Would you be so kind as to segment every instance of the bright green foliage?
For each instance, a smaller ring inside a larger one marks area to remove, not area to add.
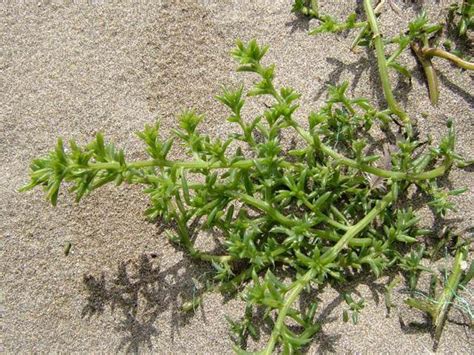
[[[334,18],[328,15],[323,15],[319,17],[321,24],[317,27],[311,30],[308,34],[315,34],[328,32],[331,33],[335,33],[356,28],[360,28],[366,25],[366,22],[357,22],[356,15],[354,12],[353,14],[349,15],[345,21],[341,23],[337,22]]]
[[[313,17],[318,18],[318,12],[319,14],[318,5],[318,1],[316,0],[295,0],[292,8],[292,12],[296,13],[300,13],[304,15]]]
[[[474,0],[463,0],[461,6],[456,3],[451,5],[449,11],[448,19],[448,23],[452,23],[457,30],[459,37],[466,37],[469,31],[472,31],[474,28]]]
[[[429,195],[433,195],[437,204],[448,204],[447,195],[432,187],[438,177],[444,175],[454,162],[462,160],[454,151],[454,132],[451,124],[448,135],[438,147],[423,150],[408,124],[400,129],[404,139],[392,144],[396,147],[381,159],[378,154],[368,155],[371,128],[380,125],[390,132],[390,112],[379,112],[366,100],[347,97],[347,84],[330,88],[328,102],[319,110],[308,115],[308,130],[302,127],[296,117],[299,94],[292,88],[274,86],[275,67],[261,62],[269,47],[260,47],[255,40],[246,43],[238,42],[233,54],[239,63],[238,71],[251,72],[260,78],[248,92],[242,85],[234,89],[225,88],[218,98],[229,110],[228,120],[236,124],[236,131],[223,140],[202,134],[198,128],[204,117],[192,111],[186,111],[179,118],[179,126],[168,139],[161,138],[158,124],[147,127],[137,135],[144,143],[150,160],[127,161],[123,152],[104,140],[100,133],[91,144],[82,148],[73,143],[67,151],[60,139],[56,149],[44,158],[34,160],[31,166],[31,181],[24,190],[43,185],[50,201],[55,205],[62,182],[69,182],[78,199],[107,182],[140,184],[150,197],[149,218],[175,222],[175,228],[167,233],[171,241],[185,249],[190,256],[214,265],[214,277],[207,288],[224,292],[240,291],[247,304],[243,320],[229,320],[238,347],[244,345],[248,335],[257,339],[259,332],[254,319],[258,309],[273,329],[265,353],[270,354],[279,343],[285,353],[293,353],[309,344],[319,327],[315,322],[316,302],[302,308],[296,305],[302,292],[329,281],[342,282],[354,273],[368,271],[379,277],[389,268],[406,270],[410,275],[419,273],[421,252],[413,252],[406,257],[402,251],[408,246],[423,243],[426,233],[415,226],[419,219],[413,210],[407,207],[407,189],[415,183]],[[196,249],[190,226],[197,223],[198,228],[220,233],[225,252],[217,256]],[[271,104],[255,117],[242,117],[242,109],[248,96],[265,96]],[[191,158],[187,160],[172,160],[168,156],[175,141],[184,147]],[[346,296],[354,324],[364,303]],[[284,147],[281,138],[290,134],[299,138],[299,148],[288,151]],[[194,310],[201,302],[200,296],[182,305],[185,311]],[[373,188],[373,178],[379,179],[379,188]]]
[[[410,39],[410,40],[421,39],[425,36],[428,36],[436,33],[443,29],[443,26],[440,24],[429,24],[429,20],[427,16],[425,11],[422,11],[413,21],[409,23],[408,30],[406,34]]]
[[[431,272],[431,270],[425,266],[421,265],[421,261],[424,257],[425,247],[421,244],[416,250],[412,250],[408,255],[404,256],[399,255],[400,264],[400,268],[406,272],[408,277],[407,276],[410,290],[415,291],[419,277],[419,276],[422,271]]]
[[[47,198],[56,206],[60,186],[63,181],[72,182],[73,184],[71,191],[76,192],[76,200],[78,201],[87,193],[111,181],[115,181],[118,185],[132,176],[132,171],[127,168],[125,161],[123,150],[116,150],[112,144],[105,144],[102,134],[98,133],[95,140],[90,144],[83,148],[79,147],[74,141],[70,141],[70,153],[66,153],[62,139],[58,139],[56,149],[44,158],[34,160],[31,166],[32,171],[30,183],[22,189],[27,190],[42,184],[47,192]],[[110,163],[114,164],[114,169],[91,169],[89,163],[92,161],[105,164]]]
[[[320,14],[317,1],[311,0],[295,0],[293,6],[292,11],[307,16],[317,19],[321,23],[317,27],[313,29],[309,32],[310,34],[329,33],[335,33],[356,28],[360,28],[366,26],[367,22],[357,22],[357,15],[354,13],[350,14],[344,22],[339,22],[333,17],[329,15]]]
[[[358,322],[358,318],[361,311],[365,306],[365,300],[361,297],[358,302],[354,300],[351,294],[347,293],[343,293],[343,297],[350,309],[352,322],[355,326]],[[348,322],[349,318],[349,311],[345,310],[343,313],[343,318],[344,322]]]

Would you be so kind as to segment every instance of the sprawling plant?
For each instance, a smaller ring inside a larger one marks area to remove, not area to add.
[[[295,117],[299,94],[289,87],[276,88],[274,84],[275,66],[263,64],[262,60],[268,48],[251,41],[247,44],[238,42],[233,54],[240,64],[238,71],[255,73],[260,79],[247,93],[242,85],[234,89],[225,88],[218,99],[229,108],[228,121],[236,124],[240,131],[223,140],[202,134],[198,127],[204,117],[190,110],[179,116],[179,126],[167,140],[159,136],[159,123],[147,127],[137,135],[144,143],[150,160],[128,161],[124,153],[98,134],[93,142],[83,147],[71,141],[67,150],[61,140],[48,156],[34,160],[31,166],[31,181],[23,190],[43,185],[51,204],[56,205],[60,186],[66,181],[78,199],[109,182],[143,185],[150,198],[149,218],[175,222],[176,228],[170,234],[171,241],[183,247],[192,257],[212,263],[217,271],[211,288],[229,292],[241,289],[248,308],[242,321],[232,321],[232,327],[241,337],[257,334],[251,320],[256,308],[264,309],[264,316],[273,322],[273,329],[265,353],[271,353],[279,342],[287,353],[296,350],[309,343],[320,325],[314,323],[316,304],[310,304],[308,309],[299,309],[295,304],[303,291],[331,280],[341,282],[352,272],[370,271],[378,277],[391,266],[416,273],[419,265],[403,252],[406,246],[418,244],[427,232],[416,227],[418,218],[405,202],[408,188],[414,186],[437,199],[440,212],[452,207],[436,183],[460,157],[454,152],[455,134],[450,121],[448,134],[437,147],[420,150],[421,144],[411,132],[409,121],[399,129],[403,137],[381,155],[367,155],[368,139],[372,127],[381,125],[388,131],[391,111],[379,112],[364,99],[352,99],[346,95],[347,85],[330,87],[328,101],[320,111],[311,113],[305,129]],[[219,232],[226,252],[216,255],[196,249],[190,225],[199,220],[201,229]],[[274,101],[259,116],[249,119],[243,117],[246,97],[261,96]],[[192,158],[188,160],[173,160],[168,158],[169,151],[179,141]],[[300,138],[300,148],[285,151],[281,141],[288,130]],[[346,295],[354,323],[364,304]],[[194,300],[182,307],[189,311],[200,303]],[[301,328],[300,332],[289,326],[290,320]],[[284,269],[291,280],[279,276]]]
[[[369,272],[377,277],[390,270],[401,270],[414,290],[420,272],[425,268],[419,263],[425,252],[424,242],[430,232],[417,227],[419,218],[410,206],[409,196],[414,191],[431,197],[433,210],[440,215],[453,208],[448,196],[462,191],[445,191],[437,182],[453,165],[466,163],[454,152],[455,134],[452,122],[448,120],[448,133],[437,145],[429,147],[419,140],[411,120],[394,99],[388,78],[386,60],[372,7],[367,7],[369,30],[372,34],[388,109],[380,111],[364,99],[348,97],[346,84],[329,87],[329,99],[320,110],[309,114],[305,125],[296,117],[300,95],[290,87],[275,87],[275,65],[265,65],[263,58],[269,47],[259,46],[255,40],[245,43],[239,42],[232,53],[239,64],[238,71],[251,73],[260,79],[248,90],[242,85],[235,88],[225,88],[217,99],[229,108],[228,121],[236,124],[236,131],[223,140],[200,133],[199,125],[205,117],[193,111],[185,111],[179,118],[179,126],[167,140],[160,135],[159,123],[147,127],[137,135],[144,142],[149,160],[127,161],[124,151],[105,141],[99,133],[93,142],[81,148],[72,140],[67,149],[60,139],[55,150],[31,164],[31,181],[23,190],[43,186],[51,203],[56,205],[61,186],[66,182],[78,200],[107,183],[125,183],[142,185],[150,198],[150,206],[146,212],[150,219],[173,223],[167,233],[171,241],[185,250],[191,257],[213,264],[215,271],[214,278],[206,284],[207,289],[241,294],[247,305],[241,320],[229,320],[238,352],[248,336],[259,337],[258,327],[253,320],[258,311],[272,326],[269,341],[262,354],[271,354],[278,345],[286,353],[292,353],[308,344],[321,326],[314,321],[318,303],[310,301],[306,306],[296,306],[304,291],[331,282],[342,282],[358,273]],[[200,251],[194,243],[199,230],[206,230],[220,237],[224,249],[219,254]],[[467,248],[461,244],[452,277],[448,283],[453,290],[468,278],[461,266],[467,259]],[[356,323],[365,301],[346,292],[343,296],[348,306],[342,318]],[[410,304],[430,311],[436,322],[445,316],[448,308],[410,298]],[[256,95],[267,102],[260,115],[250,118],[245,112],[245,101]],[[386,132],[390,144],[378,145],[371,136],[374,126]],[[174,160],[168,156],[173,147],[187,150],[190,160]],[[200,298],[183,303],[182,311],[190,311],[200,306]],[[295,137],[296,146],[285,150],[284,137]],[[441,297],[445,305],[453,299],[446,290]],[[395,283],[386,286],[388,296]],[[387,309],[393,305],[387,299]]]

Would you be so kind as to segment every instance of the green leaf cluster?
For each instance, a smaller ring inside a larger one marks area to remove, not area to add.
[[[474,28],[474,0],[463,0],[461,4],[455,3],[449,6],[449,12],[447,22],[454,25],[460,37],[467,37],[469,31],[472,31]]]

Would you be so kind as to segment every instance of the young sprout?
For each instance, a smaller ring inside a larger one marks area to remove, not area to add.
[[[406,272],[409,283],[409,287],[411,291],[415,291],[418,281],[421,272],[432,272],[431,269],[421,265],[421,261],[424,255],[425,249],[424,245],[420,245],[416,250],[412,250],[408,255],[404,256],[400,256],[400,268]]]
[[[358,318],[361,311],[365,306],[365,302],[364,298],[361,297],[358,301],[356,301],[352,298],[351,294],[345,293],[344,292],[343,297],[348,306],[350,307],[352,323],[355,325],[358,323]],[[349,318],[349,312],[345,309],[343,312],[343,318],[344,322],[348,322]]]

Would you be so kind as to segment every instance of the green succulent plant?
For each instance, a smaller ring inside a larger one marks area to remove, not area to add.
[[[392,111],[380,112],[366,100],[347,97],[347,84],[330,88],[328,101],[320,110],[309,115],[305,129],[296,117],[299,94],[290,87],[275,87],[275,66],[263,63],[268,48],[253,40],[247,43],[239,42],[232,53],[239,64],[238,71],[254,74],[259,79],[248,91],[241,85],[233,89],[226,87],[217,99],[229,108],[227,120],[235,124],[238,131],[223,139],[211,137],[200,132],[199,126],[205,117],[193,111],[186,111],[179,118],[179,125],[170,138],[161,138],[159,122],[136,134],[144,143],[149,160],[129,161],[124,151],[105,141],[100,132],[91,143],[81,147],[72,140],[67,148],[60,138],[52,153],[31,163],[30,182],[23,191],[42,185],[51,204],[57,204],[61,186],[66,182],[78,200],[107,183],[141,185],[151,201],[146,214],[149,219],[175,223],[175,228],[167,232],[171,242],[181,246],[191,257],[210,263],[215,269],[214,278],[205,285],[209,291],[240,292],[247,305],[242,321],[228,319],[237,342],[236,351],[241,352],[239,345],[246,336],[258,337],[258,327],[253,324],[253,316],[258,309],[273,328],[268,343],[262,353],[271,354],[279,343],[284,352],[291,353],[308,345],[321,326],[315,322],[316,302],[303,309],[295,305],[303,291],[330,281],[343,282],[351,272],[370,272],[380,277],[388,268],[418,270],[403,253],[404,246],[421,244],[427,232],[417,228],[418,218],[413,210],[404,206],[404,194],[414,184],[433,197],[436,204],[447,205],[448,194],[432,187],[438,177],[443,176],[461,157],[454,153],[455,137],[452,123],[448,123],[448,134],[438,147],[421,151],[408,119],[400,129],[404,139],[394,143],[399,149],[384,158],[390,160],[380,166],[380,155],[366,155],[371,127],[382,126],[389,131]],[[198,250],[189,225],[199,220],[201,229],[220,232],[225,253],[214,254]],[[244,117],[242,109],[252,96],[262,96],[273,100],[257,117]],[[282,142],[283,132],[294,132],[302,145],[299,149],[286,150]],[[179,143],[188,153],[190,160],[174,160],[169,157],[170,150]],[[354,324],[364,304],[346,296]],[[199,296],[183,304],[183,312],[198,308],[203,298]],[[380,179],[380,188],[373,188],[372,179]],[[290,321],[297,324],[297,329],[288,325]],[[280,276],[283,270],[291,279]]]

